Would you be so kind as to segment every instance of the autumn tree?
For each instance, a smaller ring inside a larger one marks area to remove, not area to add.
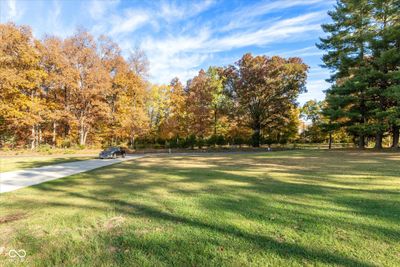
[[[71,111],[74,117],[74,120],[78,129],[79,141],[79,145],[85,145],[89,133],[94,130],[98,123],[99,119],[105,119],[110,115],[109,107],[106,103],[106,98],[110,89],[110,76],[97,53],[97,46],[92,35],[85,31],[78,31],[75,35],[65,40],[65,53],[69,60],[70,66],[75,70],[72,74],[74,78],[74,82],[71,86],[70,90],[71,98]]]
[[[187,137],[188,133],[187,116],[187,95],[182,84],[178,78],[173,78],[168,87],[168,102],[170,103],[168,108],[168,112],[161,126],[161,136],[167,139],[176,138],[176,142],[179,142],[179,139],[182,138]]]
[[[188,84],[188,116],[190,132],[196,136],[202,139],[209,135],[213,123],[212,104],[213,99],[212,88],[209,82],[209,78],[207,74],[204,70],[200,70],[197,76],[194,77]]]
[[[261,131],[266,130],[274,123],[285,121],[291,117],[293,108],[296,104],[296,99],[298,94],[305,91],[304,87],[306,78],[307,66],[298,58],[292,58],[286,59],[276,56],[270,58],[265,56],[256,56],[254,57],[250,54],[245,54],[236,64],[236,66],[230,66],[228,73],[233,85],[234,95],[242,112],[247,115],[248,125],[253,129],[252,144],[256,147],[260,145]]]
[[[45,93],[47,118],[46,119],[51,132],[51,142],[53,146],[57,145],[57,138],[58,134],[61,134],[64,140],[70,135],[70,122],[73,118],[73,117],[70,111],[70,89],[72,84],[74,84],[74,69],[70,64],[64,52],[64,41],[56,37],[46,37],[42,43],[43,45],[41,54],[42,60],[42,67],[47,75],[42,85]]]
[[[300,108],[300,117],[308,124],[306,129],[302,133],[303,138],[308,142],[319,143],[324,142],[327,138],[327,132],[325,132],[323,126],[325,122],[326,124],[326,119],[323,115],[323,101],[309,100]]]
[[[143,78],[144,78],[148,77],[149,73],[149,66],[150,64],[146,54],[143,50],[138,47],[136,47],[133,52],[131,52],[128,59],[128,63],[131,67],[131,70],[137,75]]]
[[[164,124],[170,113],[170,108],[171,104],[170,99],[170,91],[168,85],[152,85],[147,95],[146,101],[146,105],[150,124],[149,127],[154,138],[162,136],[162,125]]]
[[[118,129],[116,129],[117,135],[121,140],[128,138],[130,146],[135,147],[135,141],[138,137],[142,137],[149,132],[149,119],[145,109],[146,99],[146,84],[133,71],[129,70],[125,75],[123,81],[120,82],[123,89],[118,99],[117,103],[116,122],[117,120]]]
[[[0,75],[1,85],[0,119],[1,145],[8,141],[25,144],[29,141],[32,149],[43,143],[49,143],[53,145],[71,145],[76,139],[80,145],[86,145],[89,136],[91,144],[122,142],[129,139],[132,144],[134,138],[147,133],[148,125],[145,103],[147,83],[144,79],[147,63],[144,53],[137,54],[134,59],[125,60],[118,45],[107,37],[101,36],[96,40],[88,32],[81,30],[71,37],[64,40],[47,35],[42,42],[33,37],[28,27],[19,27],[13,24],[0,24],[0,31]]]
[[[46,75],[40,65],[41,59],[40,50],[41,44],[33,38],[31,31],[28,27],[19,27],[10,23],[10,24],[0,24],[0,109],[1,131],[9,135],[18,134],[18,137],[24,139],[30,139],[32,149],[38,145],[40,140],[40,125],[43,121],[43,113],[46,107],[43,95],[42,81]]]
[[[210,67],[207,71],[208,82],[208,86],[210,90],[212,97],[211,101],[211,105],[213,120],[213,136],[217,136],[219,128],[222,128],[222,125],[220,123],[220,118],[223,114],[224,111],[227,107],[227,103],[228,99],[224,91],[224,83],[225,78],[223,74],[223,69],[215,67]]]

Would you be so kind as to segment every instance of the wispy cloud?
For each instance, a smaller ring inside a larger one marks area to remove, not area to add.
[[[179,20],[188,18],[193,17],[203,12],[212,6],[216,2],[213,0],[206,0],[197,2],[192,1],[188,1],[178,4],[174,2],[163,1],[161,4],[160,13],[160,18],[169,21]]]
[[[100,19],[108,12],[109,12],[115,8],[120,2],[120,0],[106,0],[108,1],[102,0],[92,0],[91,2],[90,0],[88,7],[89,13],[93,19],[98,20],[96,19]]]
[[[124,34],[133,32],[140,27],[148,22],[149,22],[150,16],[146,11],[131,9],[127,9],[122,17],[118,16],[112,16],[110,20],[111,25],[111,29],[109,33],[111,35]]]
[[[277,16],[270,18],[266,20],[260,19],[260,16],[264,16],[268,14],[281,12],[287,9],[300,6],[317,6],[323,4],[327,5],[328,4],[332,5],[335,2],[332,0],[280,0],[276,1],[272,1],[262,2],[256,3],[248,6],[236,8],[234,11],[223,16],[223,19],[227,19],[230,21],[219,30],[224,31],[229,31],[238,29],[242,29],[248,27],[253,27],[261,24],[262,23],[267,23],[275,21],[281,19],[281,17]]]
[[[8,14],[10,18],[15,18],[17,16],[17,12],[16,1],[14,0],[8,0],[7,3],[9,12]]]
[[[237,8],[223,12],[221,16],[206,21],[198,26],[196,18],[217,3],[213,0],[198,2],[185,2],[163,1],[156,6],[149,9],[141,7],[129,8],[116,12],[119,2],[106,3],[97,1],[91,1],[91,17],[96,20],[102,15],[102,19],[93,26],[92,31],[96,33],[107,33],[117,40],[125,51],[129,51],[139,44],[147,53],[151,64],[150,73],[152,80],[156,82],[166,82],[176,76],[184,80],[188,75],[193,73],[206,64],[207,60],[218,57],[218,53],[223,53],[252,46],[261,47],[276,43],[307,39],[312,37],[320,28],[321,17],[325,16],[325,11],[312,11],[295,16],[282,18],[278,11],[294,7],[318,5],[327,1],[317,0],[283,0],[257,3]],[[152,25],[152,29],[161,32],[157,35],[147,34],[142,28]],[[317,53],[311,49],[305,49],[304,51],[300,51],[303,55]],[[278,13],[274,16],[264,17],[268,13]],[[141,38],[132,40],[133,33]],[[238,59],[232,59],[232,63]],[[110,10],[105,11],[110,6]],[[184,20],[184,24],[179,22]]]
[[[321,12],[313,12],[311,13],[278,21],[270,26],[255,31],[249,30],[231,35],[211,41],[210,47],[216,51],[226,50],[254,45],[260,46],[272,43],[280,42],[285,39],[306,38],[305,34],[311,32],[320,31],[320,26],[319,21],[321,16]]]
[[[323,55],[323,51],[319,50],[315,45],[311,46],[310,46],[298,49],[290,50],[280,50],[266,51],[266,54],[271,55],[279,55],[285,57],[308,57],[319,56]]]
[[[250,52],[254,54],[280,55],[285,57],[300,56],[311,66],[309,74],[310,80],[308,95],[326,88],[324,80],[330,75],[319,67],[321,52],[313,46],[321,32],[320,24],[328,21],[327,10],[331,8],[336,0],[275,0],[253,1],[214,0],[194,1],[163,0],[155,1],[105,0],[68,1],[32,0],[21,3],[15,0],[0,0],[0,16],[2,22],[10,19],[19,23],[32,25],[35,34],[50,33],[65,37],[78,26],[86,27],[96,36],[103,34],[108,35],[121,46],[124,55],[128,56],[129,52],[139,45],[146,52],[150,62],[150,78],[152,82],[165,83],[177,76],[183,81],[194,76],[200,69],[213,65],[229,64],[238,60],[243,53]],[[23,16],[22,6],[31,12],[29,16]]]
[[[6,1],[0,1],[0,21],[2,22],[6,22],[11,21],[16,22],[22,17],[24,13],[24,9],[17,5],[17,1],[15,0],[8,0]]]
[[[320,30],[320,26],[318,22],[321,16],[321,12],[313,12],[311,13],[277,21],[264,28],[256,30],[251,28],[241,32],[236,32],[219,36],[216,35],[217,31],[206,27],[198,29],[192,29],[191,33],[182,34],[178,36],[170,35],[164,38],[159,38],[147,37],[141,44],[142,48],[148,53],[151,64],[151,73],[154,80],[161,83],[166,77],[170,79],[177,75],[182,79],[186,79],[187,69],[191,70],[198,70],[201,65],[216,54],[253,46],[263,46],[267,44],[282,42],[286,40],[305,39],[308,33],[312,33]],[[297,52],[312,53],[311,48],[308,48],[302,51]],[[232,58],[232,63],[236,60]]]
[[[301,94],[298,99],[298,101],[302,104],[306,102],[307,100],[312,99],[323,99],[325,94],[324,90],[328,89],[330,85],[322,79],[317,79],[319,80],[308,80],[306,87],[307,89],[307,93]]]

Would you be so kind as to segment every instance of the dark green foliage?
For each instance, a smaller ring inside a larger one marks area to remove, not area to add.
[[[204,139],[205,138],[200,137],[196,139],[196,144],[199,149],[203,148],[205,146],[206,142]]]
[[[185,148],[188,147],[190,147],[192,150],[196,144],[196,136],[192,134],[193,135],[188,136],[185,141]]]
[[[213,135],[209,137],[206,142],[208,146],[215,146],[217,143],[217,135]]]
[[[316,45],[327,52],[323,57],[325,66],[333,71],[330,80],[334,84],[327,91],[326,99],[327,104],[323,113],[330,119],[329,130],[345,127],[352,135],[362,149],[366,145],[365,141],[367,137],[375,137],[375,148],[381,148],[383,135],[391,129],[397,129],[400,115],[398,111],[399,99],[395,97],[399,95],[400,38],[399,23],[400,5],[398,0],[381,0],[367,1],[345,0],[347,1],[339,1],[334,11],[328,12],[334,23],[322,25],[323,30],[329,35],[325,38],[321,38],[321,43]]]

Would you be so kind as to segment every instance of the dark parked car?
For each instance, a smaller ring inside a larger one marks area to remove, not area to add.
[[[121,156],[123,158],[125,157],[126,153],[126,152],[123,148],[119,147],[111,147],[104,150],[99,154],[99,158],[103,159],[106,158],[116,158],[119,156]]]

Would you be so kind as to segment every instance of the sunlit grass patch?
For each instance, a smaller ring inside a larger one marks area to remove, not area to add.
[[[82,265],[87,266],[260,266],[332,265],[353,266],[396,266],[400,264],[400,217],[399,172],[400,154],[344,151],[287,151],[261,154],[235,154],[149,157],[118,164],[1,195],[0,224],[0,246],[27,250],[25,263],[32,266]],[[0,260],[7,265],[14,263],[3,253]],[[24,214],[15,220],[7,220],[17,214]]]

